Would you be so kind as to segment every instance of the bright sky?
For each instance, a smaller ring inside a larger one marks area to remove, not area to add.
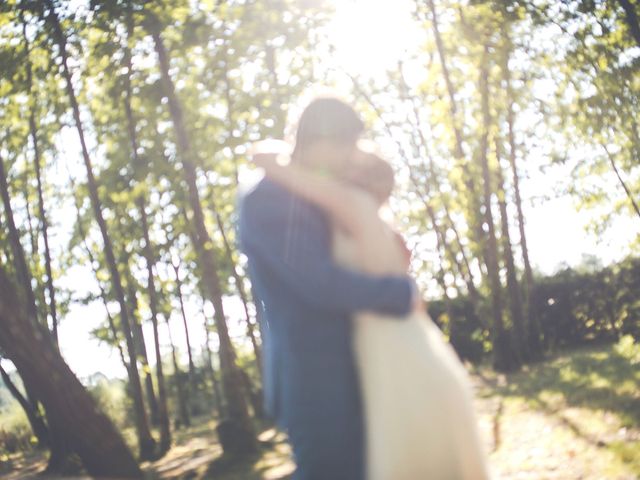
[[[549,274],[560,264],[577,265],[585,254],[598,256],[604,263],[618,260],[629,254],[629,244],[640,232],[636,221],[622,219],[615,222],[601,239],[585,233],[585,226],[594,217],[592,212],[577,212],[570,198],[530,201],[534,194],[539,198],[553,195],[554,186],[566,177],[566,172],[560,169],[543,173],[531,168],[522,186],[527,220],[527,232],[532,261],[536,269]],[[393,66],[404,51],[414,48],[421,35],[410,18],[410,2],[406,0],[387,1],[383,0],[336,0],[336,17],[330,27],[331,36],[337,48],[333,59],[337,67],[354,74],[384,75],[384,70]],[[125,376],[124,368],[120,364],[117,352],[93,338],[89,332],[105,319],[103,306],[97,302],[86,306],[74,304],[68,316],[62,321],[59,332],[62,352],[72,369],[82,378],[99,371],[109,376]],[[59,285],[72,289],[80,296],[88,290],[97,291],[90,269],[79,268],[65,274]],[[187,300],[187,310],[193,346],[199,351],[204,342],[203,322],[199,307],[193,298]],[[69,163],[69,169],[83,182],[84,175],[75,134],[70,132],[63,143],[69,154],[59,156]],[[75,217],[71,205],[64,207],[72,213],[53,227],[55,241],[54,254],[64,252]],[[238,299],[228,297],[225,301],[231,320],[231,334],[240,341],[244,333]],[[172,335],[185,359],[185,342],[180,318],[175,314],[171,320]],[[145,328],[150,360],[154,363],[151,326]],[[66,169],[61,169],[56,175],[61,182],[65,182]],[[166,327],[163,322],[160,333],[163,339],[167,338]],[[611,188],[616,189],[615,181],[611,178]],[[163,352],[169,352],[165,342]]]

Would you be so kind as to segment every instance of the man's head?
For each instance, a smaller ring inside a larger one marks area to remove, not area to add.
[[[305,108],[298,122],[295,147],[292,156],[292,161],[311,167],[324,168],[333,171],[342,170],[351,157],[356,146],[357,141],[364,129],[364,124],[352,107],[338,98],[332,97],[321,97],[314,100]]]

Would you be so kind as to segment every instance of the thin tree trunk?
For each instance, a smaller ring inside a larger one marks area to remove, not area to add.
[[[204,310],[204,296],[203,298],[202,311],[205,333],[205,345],[204,345],[207,361],[207,371],[209,374],[212,384],[212,389],[215,403],[217,407],[219,416],[220,417],[224,416],[224,406],[219,384],[213,365],[213,357],[210,345],[210,333],[209,322]]]
[[[59,354],[47,330],[42,326],[26,318],[27,314],[18,300],[15,289],[4,271],[0,268],[0,345],[22,374],[25,381],[33,387],[49,413],[48,419],[53,432],[64,432],[63,439],[73,451],[78,454],[89,474],[98,477],[123,478],[142,478],[142,474],[136,461],[119,433],[107,416],[100,412],[95,401],[78,380]]]
[[[433,229],[436,234],[436,248],[440,260],[438,272],[436,279],[443,292],[447,314],[451,319],[453,314],[451,299],[447,291],[447,287],[445,279],[444,262],[444,258],[448,245],[446,241],[446,237],[440,229],[435,212],[430,204],[428,196],[425,196],[410,166],[409,168],[410,178],[426,210]],[[409,158],[401,142],[397,141],[397,136],[393,134],[392,126],[386,120],[382,112],[371,98],[362,88],[355,77],[350,77],[358,94],[363,97],[375,112],[377,116],[383,124],[389,137],[394,139],[399,152],[406,162]]]
[[[151,424],[159,426],[159,410],[154,388],[152,375],[149,363],[145,339],[141,321],[139,317],[139,309],[137,297],[137,291],[132,274],[128,267],[129,263],[128,255],[123,263],[128,266],[125,275],[127,286],[127,294],[129,301],[131,318],[133,322],[133,337],[136,345],[137,359],[140,363],[143,371],[143,377],[144,387],[149,407]]]
[[[35,296],[32,286],[31,279],[31,275],[26,260],[25,254],[20,241],[20,235],[15,223],[10,197],[7,174],[2,156],[0,156],[0,195],[4,204],[5,215],[7,226],[8,239],[10,244],[17,276],[22,290],[29,313],[29,320],[37,321],[38,315]]]
[[[531,295],[534,283],[532,267],[530,261],[525,228],[525,221],[520,190],[520,180],[518,172],[515,133],[514,93],[511,78],[511,71],[508,64],[510,52],[512,48],[511,41],[505,25],[502,26],[504,41],[508,43],[502,58],[502,76],[506,87],[507,105],[507,117],[509,152],[508,158],[510,165],[517,213],[520,242],[525,272],[524,299],[524,324],[527,331],[528,342],[532,356],[540,356],[542,347],[541,330],[538,319],[533,313],[531,307]]]
[[[180,263],[172,264],[175,276],[176,288],[176,294],[179,301],[181,316],[185,333],[186,345],[187,345],[188,365],[189,378],[192,389],[195,388],[195,365],[193,359],[190,336],[182,291],[182,282],[180,278]]]
[[[234,258],[232,248],[226,234],[225,228],[220,215],[214,207],[214,213],[219,231],[223,240],[225,252],[232,268],[232,274],[240,297],[242,302],[245,316],[245,321],[247,328],[247,334],[252,344],[256,360],[256,364],[258,368],[258,372],[262,372],[262,354],[255,335],[255,324],[252,320],[249,310],[249,299],[245,289],[243,280],[237,269],[237,264]]]
[[[168,317],[165,317],[171,349],[172,361],[174,369],[174,380],[176,385],[180,424],[185,427],[189,427],[191,423],[190,414],[187,402],[187,396],[183,374],[179,366],[175,344],[172,337],[170,325]]]
[[[451,247],[447,245],[445,232],[447,231],[446,227],[440,229],[441,242],[445,248],[445,255],[448,255],[455,264],[460,275],[464,280],[473,309],[475,317],[474,320],[480,323],[480,296],[476,288],[474,276],[457,227],[451,216],[446,195],[441,195],[442,199],[442,205],[450,230],[454,233],[454,237],[459,251],[462,258],[462,264],[458,261],[457,256]],[[422,148],[427,164],[428,171],[427,186],[427,191],[438,190],[440,182],[438,172],[436,171],[434,159],[430,153],[429,144],[424,134],[419,111],[416,103],[415,96],[409,95],[409,88],[403,74],[402,63],[399,68],[401,83],[401,91],[405,100],[411,102],[415,123],[415,130],[417,131],[420,141],[420,146],[416,145],[417,149]],[[435,214],[430,214],[431,219],[435,218]]]
[[[143,254],[146,263],[148,280],[147,288],[154,338],[154,345],[156,360],[156,374],[158,387],[157,418],[160,428],[160,454],[166,453],[171,445],[171,432],[168,411],[166,388],[159,337],[158,324],[158,308],[157,293],[153,271],[154,260],[150,238],[148,221],[144,194],[141,193],[135,201],[140,214],[144,241]],[[126,45],[124,51],[124,62],[127,69],[125,77],[125,93],[124,104],[127,121],[127,126],[131,147],[131,154],[135,172],[142,169],[141,161],[138,155],[138,145],[135,122],[131,105],[132,92],[131,85],[132,63],[129,43],[133,34],[134,25],[131,9],[127,9],[127,32]],[[139,172],[136,180],[144,182]]]
[[[503,172],[500,163],[499,146],[496,140],[496,154],[498,158],[497,175],[497,192],[501,223],[501,230],[502,250],[507,272],[507,287],[509,294],[509,306],[512,320],[516,336],[516,343],[521,360],[526,361],[531,360],[529,336],[525,324],[524,309],[520,287],[518,282],[509,228],[509,221]]]
[[[480,194],[476,188],[475,177],[464,157],[463,138],[462,132],[460,126],[461,119],[455,90],[450,76],[446,53],[439,28],[438,16],[434,1],[432,0],[427,0],[428,7],[430,11],[431,15],[432,28],[440,61],[443,77],[445,81],[447,92],[449,99],[449,108],[451,123],[455,138],[453,155],[457,162],[457,166],[462,170],[462,180],[467,191],[470,197],[469,208],[473,214],[469,221],[470,229],[475,235],[478,242],[482,243],[484,235],[482,228],[482,224],[480,208]]]
[[[224,92],[227,109],[227,113],[226,117],[227,123],[227,129],[229,133],[228,143],[230,141],[232,150],[235,148],[235,138],[234,129],[235,123],[233,114],[234,108],[233,97],[231,91],[231,81],[228,74],[228,60],[226,57],[226,50],[224,51],[225,59],[223,69]],[[234,154],[232,154],[232,158],[234,169],[234,178],[236,186],[239,185],[239,170],[238,157]]]
[[[48,232],[48,224],[44,200],[41,170],[41,158],[38,140],[36,121],[36,113],[37,97],[33,90],[32,69],[32,65],[30,55],[30,46],[26,30],[27,25],[23,17],[22,12],[19,13],[22,24],[22,30],[26,53],[25,59],[26,65],[27,89],[29,96],[30,107],[29,114],[29,130],[33,148],[34,156],[34,164],[37,186],[40,226],[43,238],[45,251],[45,269],[47,277],[46,284],[48,292],[49,300],[48,304],[52,322],[51,328],[54,341],[58,345],[58,326],[57,311],[54,288]]]
[[[268,44],[265,47],[265,61],[271,83],[270,90],[273,100],[272,104],[275,108],[275,112],[273,112],[274,121],[274,125],[272,128],[274,138],[280,138],[285,134],[286,120],[286,111],[281,108],[284,104],[281,93],[281,88],[277,72],[277,60],[278,48]]]
[[[33,433],[38,440],[38,445],[42,448],[49,446],[49,432],[47,426],[42,417],[33,405],[29,401],[19,390],[16,385],[12,382],[10,377],[0,364],[0,376],[3,380],[7,388],[16,401],[19,403],[26,415]]]
[[[463,146],[463,139],[459,124],[459,115],[457,102],[455,96],[455,90],[449,74],[449,68],[446,59],[446,55],[444,50],[444,46],[440,32],[437,11],[433,0],[428,0],[427,3],[431,14],[432,28],[440,61],[442,72],[450,102],[449,102],[451,121],[455,137],[455,147],[454,154],[459,160],[464,158]]]
[[[216,328],[220,344],[221,372],[229,418],[218,426],[218,433],[225,453],[247,454],[255,452],[257,448],[255,433],[249,414],[246,399],[244,395],[242,375],[236,363],[235,352],[228,332],[222,299],[221,287],[211,246],[212,242],[206,228],[196,180],[197,174],[194,159],[182,112],[169,71],[169,58],[161,38],[158,20],[148,14],[147,25],[153,39],[158,59],[164,93],[168,100],[168,104],[176,136],[176,145],[188,188],[188,196],[194,223],[197,243],[194,247],[198,255],[203,274],[203,280],[210,298],[214,306]]]
[[[144,242],[144,256],[146,261],[148,280],[148,291],[154,337],[154,344],[156,360],[156,372],[158,387],[158,412],[160,428],[160,450],[162,454],[168,451],[171,445],[171,435],[168,411],[166,389],[160,347],[158,327],[158,322],[157,293],[154,279],[153,268],[154,263],[151,247],[147,217],[143,198],[139,196],[138,207],[142,216],[142,223]]]
[[[135,360],[137,358],[127,306],[121,278],[117,267],[112,244],[108,232],[106,223],[102,214],[102,209],[92,165],[85,139],[84,130],[80,117],[80,111],[72,81],[71,73],[68,66],[68,56],[66,48],[66,39],[54,7],[52,0],[45,0],[46,7],[49,11],[47,16],[43,15],[43,20],[51,25],[54,39],[58,46],[62,64],[62,72],[66,82],[66,88],[80,142],[82,156],[86,169],[90,201],[103,239],[105,257],[110,273],[115,295],[120,307],[120,315],[122,327],[131,361],[131,385],[136,421],[136,430],[138,435],[140,452],[140,458],[145,460],[153,458],[155,454],[155,442],[150,432],[148,420],[144,406],[140,379]]]
[[[485,256],[488,275],[489,279],[493,321],[492,340],[494,351],[494,367],[501,371],[507,371],[518,367],[517,358],[513,350],[510,339],[504,325],[501,293],[502,287],[499,275],[498,252],[495,228],[491,205],[492,198],[491,177],[488,160],[489,138],[489,131],[491,123],[491,118],[489,108],[488,56],[489,50],[486,44],[480,66],[479,90],[481,95],[482,115],[482,128],[481,145],[479,154],[483,179],[483,193],[485,209],[484,220],[488,230],[488,237],[485,241]]]
[[[614,158],[606,146],[607,145],[601,144],[608,158],[610,164],[618,180],[626,194],[636,214],[640,217],[640,208],[627,184],[623,179],[617,166]]]
[[[100,296],[106,313],[110,331],[112,335],[114,343],[118,350],[121,361],[127,372],[129,378],[129,364],[125,357],[125,354],[119,340],[115,323],[108,306],[108,295],[99,279],[98,268],[99,263],[95,258],[87,241],[87,236],[82,225],[80,206],[76,197],[74,195],[74,203],[76,211],[76,221],[79,236],[82,240],[83,246],[88,258],[91,269],[100,291]],[[72,192],[75,192],[75,183],[69,174]]]

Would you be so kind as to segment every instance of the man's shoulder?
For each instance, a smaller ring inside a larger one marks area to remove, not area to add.
[[[280,202],[289,201],[293,198],[292,194],[274,182],[264,178],[244,194],[241,199],[242,208],[254,208],[264,206],[267,204],[280,203]]]
[[[241,215],[248,213],[248,212],[255,213],[256,211],[268,213],[276,213],[280,211],[287,211],[292,208],[310,214],[317,211],[317,208],[306,201],[300,198],[278,184],[266,178],[264,178],[244,194],[240,201],[240,209]]]

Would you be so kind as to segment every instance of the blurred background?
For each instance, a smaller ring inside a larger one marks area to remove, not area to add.
[[[482,429],[494,472],[502,478],[637,478],[640,474],[640,147],[640,6],[636,0],[404,0],[120,1],[7,0],[0,5],[0,372],[0,474],[19,479],[46,469],[49,474],[142,475],[170,478],[286,478],[292,468],[285,439],[265,419],[261,408],[260,333],[243,257],[236,246],[237,198],[257,179],[246,153],[251,142],[266,138],[291,138],[298,114],[315,95],[331,93],[353,104],[367,123],[366,137],[378,144],[397,172],[397,186],[390,204],[396,224],[413,251],[412,270],[428,301],[431,314],[473,374]]]

